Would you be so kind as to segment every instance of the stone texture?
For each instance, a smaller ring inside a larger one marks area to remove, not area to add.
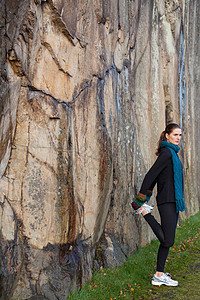
[[[186,183],[185,195],[186,199],[190,199],[187,203],[187,210],[189,214],[194,214],[199,209],[200,197],[200,193],[199,189],[200,183],[199,162],[198,155],[200,147],[200,128],[199,124],[200,116],[200,103],[199,105],[200,91],[199,87],[200,81],[200,72],[199,68],[200,58],[200,22],[199,17],[200,9],[200,5],[199,1],[184,1],[183,12],[183,17],[184,25],[182,33],[182,70],[180,70],[181,78],[180,85],[181,113],[184,132],[183,148],[185,153],[184,157],[185,175],[185,185]]]
[[[154,236],[147,224],[132,213],[130,202],[139,189],[145,173],[156,158],[154,154],[160,132],[164,129],[166,122],[174,121],[182,124],[184,136],[182,146],[184,150],[185,192],[187,211],[182,218],[195,213],[199,210],[199,194],[198,153],[200,148],[199,121],[199,17],[199,4],[197,0],[149,1],[115,1],[28,0],[24,1],[2,1],[0,5],[0,37],[1,43],[0,62],[1,68],[0,137],[1,141],[0,164],[0,234],[1,238],[0,267],[0,299],[65,299],[69,293],[78,288],[92,275],[92,270],[101,266],[115,266],[123,263],[126,257],[151,240]],[[156,200],[153,194],[152,203]]]

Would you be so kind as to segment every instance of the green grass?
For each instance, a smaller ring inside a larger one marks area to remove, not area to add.
[[[155,271],[157,252],[159,245],[159,241],[155,240],[145,247],[138,250],[137,253],[130,256],[122,267],[110,269],[102,269],[99,271],[94,273],[92,280],[85,284],[83,288],[68,297],[68,300],[87,300],[134,299],[200,299],[199,288],[200,268],[200,211],[199,213],[182,222],[181,226],[177,228],[175,245],[170,250],[166,264],[165,271],[175,275],[173,278],[179,281],[179,285],[176,289],[164,286],[158,287],[151,286],[151,279]]]

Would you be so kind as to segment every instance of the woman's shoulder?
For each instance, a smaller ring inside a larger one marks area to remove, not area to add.
[[[170,149],[164,147],[160,149],[162,150],[161,151],[159,155],[160,156],[168,158],[171,158],[172,157],[172,153],[171,153]]]

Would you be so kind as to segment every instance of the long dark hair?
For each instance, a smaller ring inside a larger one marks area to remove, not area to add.
[[[166,138],[166,134],[168,134],[172,133],[173,130],[178,128],[181,129],[179,125],[175,123],[171,123],[167,125],[165,129],[161,134],[158,144],[158,147],[156,153],[157,157],[160,153],[161,151],[161,143],[162,141],[166,141],[167,140]]]

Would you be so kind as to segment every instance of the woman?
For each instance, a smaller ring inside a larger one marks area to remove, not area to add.
[[[144,179],[139,193],[131,204],[138,214],[142,215],[151,227],[160,242],[160,246],[158,251],[156,272],[153,277],[152,282],[153,285],[160,285],[164,284],[168,286],[177,286],[179,281],[172,280],[169,274],[164,272],[164,268],[170,247],[174,245],[175,233],[179,211],[185,211],[185,204],[183,198],[183,181],[182,166],[178,156],[178,153],[180,149],[178,145],[181,138],[181,129],[177,124],[173,123],[166,126],[166,129],[161,134],[158,147],[156,154],[158,157],[154,164],[147,173]],[[151,214],[153,207],[148,204],[153,188],[157,182],[157,197],[156,197],[158,209],[161,220],[161,226]]]

